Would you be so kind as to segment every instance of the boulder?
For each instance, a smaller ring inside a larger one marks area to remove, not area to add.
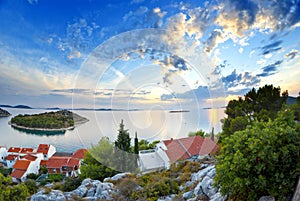
[[[93,197],[95,195],[96,189],[95,187],[90,187],[92,188],[88,189],[88,193],[87,191],[86,197]]]
[[[271,196],[264,196],[260,198],[259,201],[275,201],[275,198]]]
[[[183,193],[182,197],[186,200],[192,198],[192,197],[194,193],[194,191],[190,191]]]
[[[126,173],[121,173],[117,174],[110,178],[110,177],[104,179],[103,181],[106,182],[110,180],[111,181],[116,181],[126,176],[127,175],[132,174],[128,172],[124,172]]]
[[[80,197],[84,197],[87,193],[88,189],[85,185],[82,185],[80,186],[76,189],[72,191],[72,193]]]
[[[226,196],[222,196],[220,192],[218,192],[215,194],[211,197],[210,196],[210,201],[224,201],[228,198]]]
[[[192,182],[201,180],[205,175],[207,175],[208,172],[215,168],[215,166],[213,165],[211,166],[209,166],[201,170],[196,173],[193,173],[191,176],[191,180]]]
[[[164,196],[159,198],[157,201],[173,201],[175,196],[176,195],[171,194],[173,195]]]
[[[91,185],[92,184],[92,180],[89,178],[87,178],[83,180],[81,184],[81,185],[86,186]]]
[[[207,176],[205,176],[202,181],[201,183],[201,187],[204,194],[206,195],[210,198],[218,192],[218,189],[213,186],[213,179],[211,177]]]
[[[45,194],[45,190],[42,190],[35,194],[31,196],[31,197],[30,201],[66,201],[67,199],[63,193],[62,191],[58,190],[51,190],[50,193]]]

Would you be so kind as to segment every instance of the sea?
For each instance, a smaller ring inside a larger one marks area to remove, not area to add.
[[[74,110],[74,112],[90,120],[83,124],[78,125],[72,130],[67,130],[66,132],[48,133],[37,131],[33,132],[14,128],[8,124],[11,118],[19,114],[34,114],[52,111],[43,109],[30,109],[2,108],[13,114],[8,117],[0,118],[0,146],[6,146],[7,148],[12,146],[37,148],[40,143],[45,143],[54,145],[59,152],[73,152],[80,148],[88,148],[98,143],[101,138],[105,136],[109,138],[112,143],[117,137],[120,122],[123,120],[125,127],[131,135],[132,143],[136,132],[139,140],[144,139],[150,142],[157,140],[173,139],[187,137],[189,132],[194,132],[201,129],[209,133],[213,129],[215,134],[221,131],[221,124],[220,120],[225,117],[224,108],[208,109],[200,109],[196,111],[172,112],[164,110],[148,110],[126,111],[104,111],[82,110]]]

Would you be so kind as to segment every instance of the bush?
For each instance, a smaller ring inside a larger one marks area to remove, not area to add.
[[[27,187],[29,193],[32,194],[36,193],[38,188],[36,184],[36,181],[32,179],[28,179],[28,177],[25,182],[25,184]]]
[[[272,195],[278,200],[283,200],[288,196],[292,194],[295,188],[296,182],[300,174],[299,170],[300,162],[299,153],[300,140],[299,123],[297,126],[292,113],[288,111],[282,111],[275,120],[269,120],[269,122],[254,122],[252,126],[242,131],[235,132],[233,135],[229,136],[224,139],[222,149],[217,159],[215,184],[221,186],[221,193],[230,195],[231,199],[236,200],[258,200],[259,197],[265,195]]]
[[[56,174],[49,174],[47,180],[49,182],[58,182],[63,180],[63,175],[58,173]]]
[[[32,173],[28,174],[26,177],[27,179],[36,180],[39,176],[39,175]]]
[[[10,174],[11,174],[12,170],[12,168],[8,168],[0,167],[0,173],[6,177]]]
[[[66,192],[69,191],[75,190],[75,189],[81,185],[81,181],[83,181],[79,178],[67,177],[61,187],[61,190]]]

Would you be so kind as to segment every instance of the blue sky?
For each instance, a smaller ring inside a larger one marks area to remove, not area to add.
[[[300,89],[300,62],[299,58],[300,40],[300,0],[249,0],[183,1],[133,0],[129,1],[77,0],[0,0],[0,70],[0,104],[24,104],[40,107],[72,107],[155,108],[184,108],[190,106],[204,107],[225,105],[228,100],[245,94],[249,89],[269,84],[280,86],[282,90],[288,90],[290,95],[297,96]]]

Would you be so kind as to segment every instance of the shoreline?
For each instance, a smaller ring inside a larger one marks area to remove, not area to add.
[[[74,126],[73,126],[65,128],[54,129],[40,128],[34,128],[22,126],[14,124],[12,124],[9,120],[8,124],[12,126],[13,127],[14,127],[31,131],[38,131],[53,132],[61,132],[74,129],[76,127]]]

